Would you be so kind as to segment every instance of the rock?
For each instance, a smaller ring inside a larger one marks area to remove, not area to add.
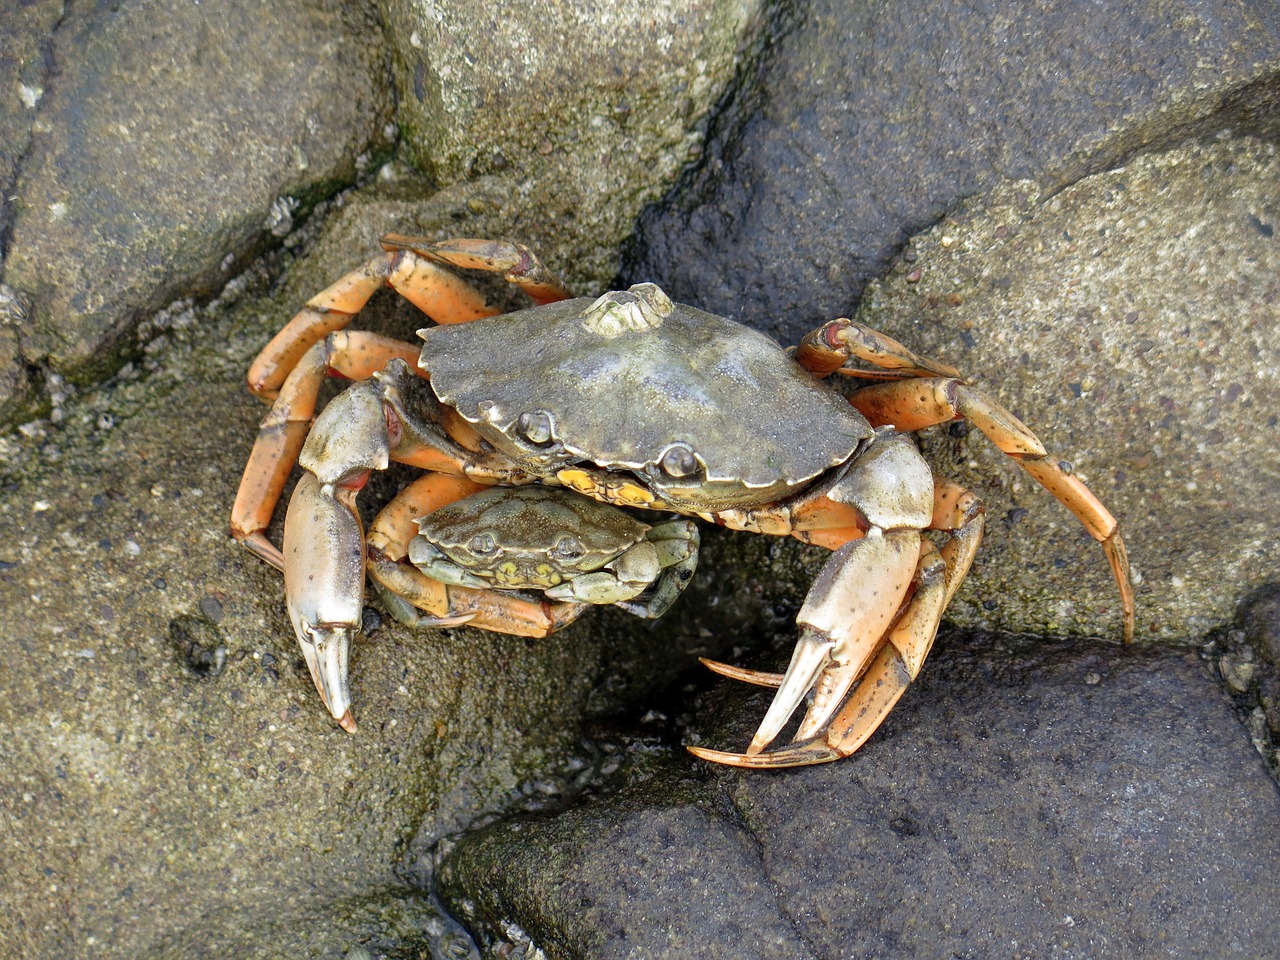
[[[1261,658],[1274,669],[1280,679],[1280,583],[1272,582],[1262,585],[1242,606],[1242,619],[1245,638],[1258,652]]]
[[[489,937],[502,940],[504,925],[515,925],[553,958],[633,956],[664,957],[741,955],[814,957],[1109,956],[1249,957],[1280,936],[1276,915],[1279,795],[1242,735],[1232,709],[1193,654],[1095,644],[1014,646],[956,634],[943,640],[921,679],[870,743],[854,759],[776,774],[713,770],[682,762],[643,785],[550,818],[519,818],[470,834],[450,854],[441,873],[443,895],[452,910],[469,910]],[[744,744],[764,710],[765,694],[724,700],[721,728],[704,729],[717,744]],[[1219,923],[1222,903],[1232,903],[1232,924]]]
[[[605,803],[591,803],[548,820],[507,822],[468,836],[447,860],[439,878],[443,897],[459,915],[489,931],[490,939],[513,941],[512,925],[551,958],[718,958],[740,953],[746,943],[753,959],[806,958],[813,956],[778,903],[755,841],[730,818],[722,800],[686,768],[683,777],[673,770]]]
[[[30,144],[32,122],[44,96],[49,74],[48,52],[49,39],[63,19],[65,4],[59,0],[36,0],[11,6],[0,14],[0,87],[7,93],[0,101],[0,201],[0,237],[6,242],[13,211],[14,196],[13,190],[20,163]]]
[[[752,777],[707,770],[653,735],[620,751],[599,719],[629,709],[686,723],[690,697],[656,698],[696,653],[749,663],[757,647],[790,648],[796,607],[826,552],[796,542],[707,530],[698,577],[668,617],[652,623],[601,610],[548,641],[400,628],[372,603],[353,659],[359,734],[342,735],[320,709],[283,611],[279,577],[227,539],[228,506],[262,409],[241,386],[249,358],[308,297],[372,255],[383,231],[525,239],[588,293],[607,280],[628,221],[716,123],[727,192],[757,195],[735,226],[671,241],[713,264],[730,245],[768,303],[769,265],[816,272],[825,296],[875,267],[818,257],[795,236],[834,220],[844,252],[861,226],[851,192],[873,186],[886,217],[871,237],[905,236],[964,189],[1028,171],[1058,191],[1007,183],[920,238],[867,300],[866,318],[961,365],[1028,419],[1127,522],[1138,570],[1143,636],[1183,640],[1229,618],[1274,549],[1274,460],[1266,393],[1274,379],[1274,150],[1246,139],[1136,159],[1128,169],[1067,182],[1142,145],[1225,123],[1266,132],[1274,117],[1274,14],[1221,6],[1177,18],[1171,51],[1127,37],[1043,46],[1065,33],[997,20],[1028,76],[1046,76],[1044,104],[1080,98],[1089,127],[1045,138],[1043,111],[1026,120],[1027,143],[983,112],[991,77],[940,58],[905,111],[884,96],[856,101],[886,160],[882,170],[816,108],[794,121],[863,163],[763,239],[749,229],[782,184],[830,171],[825,156],[738,167],[784,101],[745,81],[733,118],[703,119],[736,64],[750,80],[759,21],[752,3],[615,11],[658,24],[575,28],[575,10],[385,4],[394,52],[358,5],[302,0],[270,8],[134,0],[67,8],[32,1],[4,14],[0,79],[20,90],[0,107],[0,169],[24,200],[0,235],[9,257],[0,291],[0,417],[31,417],[40,389],[50,416],[0,440],[0,719],[9,733],[0,745],[0,940],[21,956],[320,957],[475,955],[432,899],[433,864],[450,837],[515,809],[542,815],[465,837],[447,860],[451,904],[475,917],[498,954],[587,951],[798,956],[874,953],[1026,954],[1232,956],[1239,943],[1274,942],[1276,797],[1247,741],[1268,742],[1275,673],[1263,601],[1233,627],[1243,645],[1213,650],[1240,687],[1246,730],[1187,653],[1086,647],[1026,652],[952,638],[864,754],[822,770]],[[1115,632],[1115,594],[1095,545],[974,433],[951,427],[926,439],[933,459],[989,500],[990,541],[953,615],[962,622],[1025,629]],[[764,79],[800,76],[794,56],[828,57],[800,21],[775,24]],[[380,161],[394,59],[412,152],[427,173]],[[741,746],[764,704],[730,696],[721,723],[693,719],[706,744]],[[382,291],[358,324],[404,337],[422,321],[404,302]],[[908,176],[917,147],[937,135],[961,171]],[[1125,97],[1070,57],[1124,51]],[[388,498],[408,474],[391,471],[361,494],[367,506]],[[958,120],[927,132],[905,124],[916,110]],[[988,42],[969,62],[1020,66]],[[931,9],[944,28],[992,18]],[[594,865],[569,879],[549,869],[582,855]],[[911,74],[887,57],[880,92]],[[966,168],[979,148],[1012,161]],[[900,21],[926,39],[939,36],[909,12]],[[1110,12],[1092,24],[1146,23]]]
[[[625,280],[660,282],[674,298],[751,323],[789,344],[820,321],[848,313],[868,280],[879,274],[908,237],[933,223],[957,203],[1001,179],[1036,179],[1048,195],[1092,172],[1117,165],[1139,150],[1222,129],[1274,136],[1280,112],[1280,12],[1265,0],[1231,0],[1097,7],[1068,2],[1040,4],[1013,14],[990,5],[821,1],[799,7],[774,28],[761,69],[748,71],[734,98],[720,110],[699,168],[643,218],[637,240],[624,259]]]
[[[1205,649],[1205,654],[1214,661],[1257,750],[1268,764],[1273,774],[1280,779],[1280,584],[1269,581],[1244,598],[1233,623],[1213,633]]]
[[[946,358],[1032,426],[1053,453],[1067,461],[1121,521],[1137,576],[1139,637],[1199,636],[1231,620],[1243,595],[1273,577],[1280,481],[1275,438],[1280,338],[1280,242],[1271,227],[1280,221],[1274,190],[1280,168],[1274,145],[1243,138],[1135,159],[1123,168],[1090,177],[1045,200],[1029,182],[1004,186],[954,211],[945,222],[914,239],[902,261],[867,289],[858,317],[928,355]],[[988,506],[987,538],[971,577],[947,615],[956,623],[1046,634],[1116,634],[1116,593],[1095,546],[1035,483],[1017,474],[977,430],[934,430],[923,446],[935,469],[977,492]]]
[[[22,357],[20,347],[21,330],[29,320],[30,308],[25,298],[11,288],[0,283],[0,423],[20,422],[36,415],[41,407],[34,371],[29,368]]]
[[[0,453],[6,477],[0,500],[0,633],[4,666],[0,721],[10,733],[0,744],[0,854],[8,863],[0,890],[0,937],[10,950],[30,956],[335,958],[356,944],[390,952],[466,947],[459,931],[432,904],[423,878],[407,871],[440,837],[516,803],[530,809],[581,776],[579,730],[585,715],[617,711],[687,658],[666,644],[688,642],[679,629],[666,636],[622,613],[591,617],[546,641],[467,631],[410,631],[387,618],[354,649],[352,671],[359,731],[351,737],[334,726],[318,701],[284,613],[281,578],[227,536],[228,508],[263,409],[242,387],[249,354],[263,343],[260,317],[278,308],[269,298],[244,292],[239,300],[203,306],[157,341],[150,372],[74,398],[60,427],[6,442]],[[476,190],[417,207],[415,224],[424,230],[469,229]],[[394,202],[383,197],[358,216],[332,218],[335,228],[369,229]],[[388,498],[403,474],[372,483],[365,499]]]
[[[15,183],[21,161],[30,146],[32,122],[45,91],[50,66],[46,58],[50,37],[63,16],[65,4],[56,0],[42,0],[0,12],[0,89],[8,94],[0,98],[0,260],[8,248],[16,198]],[[0,283],[0,429],[34,417],[41,407],[38,384],[20,352],[20,332],[29,320],[29,306],[18,292]]]
[[[506,229],[537,248],[568,248],[563,271],[577,289],[599,293],[617,271],[617,250],[645,204],[656,200],[701,146],[708,113],[733,76],[743,50],[758,34],[761,4],[755,0],[654,3],[643,0],[586,5],[485,0],[441,3],[436,0],[381,0],[395,57],[400,119],[408,150],[415,163],[445,185],[486,173],[503,177],[523,217]]]
[[[386,58],[366,37],[377,28],[362,7],[330,0],[297,0],[268,9],[247,1],[218,5],[152,0],[73,11],[61,20],[50,43],[55,70],[39,102],[35,132],[17,177],[18,210],[12,224],[3,281],[32,298],[30,325],[20,332],[21,353],[28,364],[46,364],[83,385],[113,373],[137,347],[131,333],[138,320],[177,298],[206,295],[224,285],[262,247],[287,233],[289,220],[356,176],[358,156],[382,143],[391,103],[381,79]]]

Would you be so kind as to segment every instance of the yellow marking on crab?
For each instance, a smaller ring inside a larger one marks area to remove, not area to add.
[[[591,496],[596,496],[601,487],[592,476],[584,470],[571,468],[558,471],[557,478],[564,485],[578,492]]]
[[[625,506],[645,506],[651,504],[655,501],[655,496],[649,491],[635,484],[627,482],[608,488],[606,492],[610,502]]]
[[[645,507],[655,503],[656,497],[652,492],[632,482],[609,478],[611,482],[602,483],[588,471],[577,468],[566,468],[557,472],[557,479],[564,485],[576,491],[599,500],[617,505],[635,507]]]

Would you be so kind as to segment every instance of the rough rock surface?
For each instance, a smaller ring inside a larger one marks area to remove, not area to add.
[[[663,646],[684,641],[679,630],[637,645],[630,617],[605,613],[542,642],[465,630],[414,632],[375,616],[352,658],[360,731],[351,737],[336,728],[320,706],[284,613],[280,577],[228,538],[227,511],[263,408],[243,388],[243,372],[278,304],[259,289],[244,288],[176,322],[151,345],[149,371],[77,400],[57,432],[3,447],[7,477],[0,496],[0,641],[4,663],[0,721],[10,733],[0,746],[0,853],[7,865],[0,887],[0,939],[12,953],[32,957],[337,957],[357,943],[379,950],[463,949],[467,938],[434,907],[421,878],[405,867],[443,835],[583,774],[576,734],[585,714],[614,711],[686,655]],[[422,229],[488,233],[476,190],[414,208]],[[389,481],[374,485],[368,500],[390,496]],[[388,208],[372,202],[365,228]]]
[[[866,754],[826,769],[748,778],[706,771],[651,731],[621,748],[601,717],[656,705],[718,747],[741,745],[764,707],[757,698],[726,700],[724,728],[690,712],[690,690],[654,696],[695,653],[746,663],[766,644],[786,658],[797,606],[825,552],[794,542],[707,530],[698,578],[670,616],[652,624],[603,610],[550,641],[402,630],[373,607],[354,659],[360,734],[341,736],[321,713],[281,607],[279,578],[226,538],[226,511],[261,409],[240,386],[248,359],[306,298],[372,254],[380,232],[512,235],[593,289],[607,276],[629,219],[697,143],[701,117],[755,26],[753,4],[659,6],[674,43],[653,53],[648,26],[604,37],[618,79],[602,79],[573,4],[536,4],[525,42],[559,45],[554,76],[520,60],[522,10],[476,6],[471,24],[430,19],[439,6],[385,1],[428,29],[395,30],[392,55],[363,7],[322,0],[258,7],[129,0],[110,4],[23,2],[0,10],[0,176],[24,204],[0,214],[9,261],[0,291],[0,418],[28,413],[37,386],[52,414],[0,442],[0,856],[0,943],[23,958],[360,957],[474,956],[474,949],[429,893],[441,838],[511,810],[538,810],[629,784],[618,801],[593,800],[560,817],[464,839],[449,869],[451,903],[472,906],[496,956],[533,955],[527,928],[556,949],[624,952],[623,931],[654,949],[741,956],[744,944],[781,955],[904,954],[943,942],[957,955],[1231,956],[1241,942],[1274,943],[1276,799],[1249,744],[1276,756],[1274,559],[1276,158],[1258,139],[1184,148],[1077,182],[1078,174],[1209,125],[1274,135],[1274,13],[1228,2],[1126,14],[1045,3],[1013,23],[998,11],[859,7],[857,60],[830,5],[789,4],[760,83],[745,82],[698,183],[725,202],[688,237],[667,237],[685,264],[705,256],[756,317],[799,290],[839,306],[791,316],[798,327],[844,308],[878,262],[850,238],[907,237],[961,194],[1008,174],[1038,174],[1041,186],[1005,185],[920,237],[867,302],[867,318],[963,367],[1035,425],[1130,523],[1145,637],[1195,642],[1252,589],[1238,621],[1215,633],[1210,657],[1248,723],[1244,728],[1186,652],[1087,647],[1020,652],[950,639]],[[1115,632],[1115,595],[1095,545],[980,438],[955,427],[928,439],[929,455],[991,504],[989,540],[955,617],[998,628]],[[418,174],[400,160],[357,173],[389,114],[391,62],[404,94],[448,69],[452,99],[403,106],[448,128]],[[422,320],[388,292],[377,296],[359,323],[403,336]],[[568,881],[540,873],[529,849],[557,865],[589,852],[606,866]],[[44,354],[89,379],[135,357],[102,389],[71,388],[42,366]],[[796,156],[752,155],[751,144],[791,136],[820,149]],[[874,95],[858,99],[833,78],[852,61]],[[988,99],[995,65],[1012,69],[1014,99]],[[1158,18],[1162,36],[1091,35]],[[390,495],[403,473],[370,484],[368,503]],[[1028,77],[1050,105],[1028,114]],[[504,858],[480,878],[485,848]]]
[[[381,0],[390,42],[395,52],[400,121],[409,155],[444,186],[479,174],[498,174],[520,200],[519,236],[527,242],[565,250],[564,271],[578,289],[600,291],[617,270],[617,251],[644,205],[655,201],[701,147],[707,115],[740,65],[739,56],[760,31],[760,0],[614,0],[588,3],[559,0]]]
[[[789,343],[818,322],[849,311],[867,280],[877,275],[908,237],[933,223],[959,201],[1000,179],[1036,179],[1049,191],[1114,165],[1136,152],[1200,133],[1260,131],[1274,138],[1280,113],[1280,10],[1266,0],[1231,0],[1100,6],[1065,0],[1042,0],[1013,12],[997,2],[957,3],[817,0],[792,7],[775,31],[768,55],[717,117],[700,165],[659,207],[646,213],[623,273],[630,282],[647,279],[663,284],[675,298],[751,323]]]
[[[0,100],[0,188],[4,189],[0,201],[0,251],[2,251],[13,212],[13,189],[20,161],[30,144],[32,123],[44,95],[49,76],[48,49],[50,39],[64,14],[64,0],[36,0],[22,3],[6,13],[0,36],[0,88],[6,92]]]
[[[738,956],[746,942],[753,957],[871,958],[876,957],[1251,957],[1280,937],[1277,918],[1280,794],[1240,732],[1234,711],[1195,654],[1088,644],[1010,648],[980,636],[944,638],[922,679],[859,755],[841,763],[780,773],[713,772],[679,761],[641,786],[553,817],[519,818],[472,833],[450,854],[440,875],[446,901],[500,942],[518,929],[551,958]],[[715,742],[744,743],[765,706],[763,695],[729,698]]]
[[[1028,182],[1003,186],[960,209],[911,243],[902,261],[867,289],[858,317],[932,356],[945,357],[1035,428],[1054,453],[1068,460],[1122,522],[1136,572],[1140,637],[1195,637],[1231,619],[1243,595],[1274,577],[1280,543],[1275,518],[1280,508],[1280,462],[1276,457],[1280,399],[1280,156],[1274,144],[1242,138],[1137,158],[1119,169],[1087,178],[1046,199]],[[989,508],[988,538],[980,563],[950,615],[955,622],[1053,634],[1113,632],[1117,606],[1096,548],[1032,481],[1000,465],[1004,458],[976,431],[938,430],[923,446],[935,468],[980,493]]]
[[[247,0],[207,5],[158,0],[72,9],[46,42],[52,67],[43,87],[30,145],[18,161],[17,204],[7,247],[3,282],[31,297],[33,311],[19,339],[26,364],[46,364],[78,382],[95,382],[115,372],[136,345],[130,333],[139,320],[175,299],[210,293],[225,284],[264,244],[285,234],[293,215],[356,177],[357,158],[384,141],[392,101],[385,84],[386,56],[359,36],[377,31],[377,23],[365,6],[328,0],[295,0],[265,8]]]

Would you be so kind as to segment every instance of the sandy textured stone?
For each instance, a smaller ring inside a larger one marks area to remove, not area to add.
[[[52,36],[64,15],[66,4],[60,0],[27,0],[21,3],[7,4],[0,12],[0,151],[0,238],[7,234],[14,207],[13,186],[20,162],[30,144],[32,122],[44,97],[50,66],[46,58]]]
[[[54,72],[40,101],[30,148],[21,161],[15,190],[18,198],[3,281],[32,297],[32,324],[22,333],[22,351],[28,363],[46,363],[71,378],[88,383],[114,372],[136,346],[130,335],[138,319],[177,298],[209,293],[224,284],[255,251],[287,232],[288,218],[356,176],[357,156],[381,140],[391,105],[382,81],[386,61],[376,42],[376,21],[359,5],[327,0],[298,0],[265,8],[254,2],[195,4],[171,0],[133,0],[127,3],[75,9],[64,18],[50,44]]]
[[[707,115],[735,73],[740,52],[759,30],[759,0],[568,2],[560,0],[471,0],[445,3],[434,0],[381,0],[395,52],[402,128],[411,156],[444,185],[477,174],[502,175],[525,214],[521,240],[570,250],[566,273],[577,285],[599,290],[617,271],[617,249],[644,205],[657,199],[702,144]]]
[[[1122,521],[1137,575],[1139,638],[1197,636],[1231,619],[1244,594],[1273,577],[1280,548],[1275,520],[1280,504],[1280,195],[1280,158],[1274,145],[1246,138],[1136,159],[1123,168],[1088,178],[1047,199],[1031,183],[1011,184],[967,205],[913,242],[905,259],[867,291],[859,317],[931,355],[946,357],[1033,427],[1055,454],[1067,460]],[[973,573],[948,615],[957,622],[1031,632],[1116,634],[1116,601],[1098,549],[1034,482],[1011,471],[980,433],[936,430],[924,446],[932,464],[983,496],[989,507],[988,537]]]
[[[1048,191],[1194,133],[1254,131],[1274,139],[1280,124],[1280,10],[1269,0],[1191,0],[1127,5],[1041,0],[1012,10],[998,3],[880,2],[820,0],[782,11],[767,56],[720,112],[700,166],[660,206],[647,212],[622,272],[628,283],[648,279],[662,284],[675,298],[746,321],[790,344],[814,324],[851,311],[865,283],[883,270],[904,242],[960,202],[1002,179],[1037,179]]]
[[[652,663],[678,664],[659,634],[639,645],[628,615],[593,617],[543,642],[472,631],[411,631],[382,616],[354,648],[352,674],[359,733],[351,737],[335,727],[318,700],[285,614],[280,576],[229,539],[229,508],[263,408],[242,386],[249,357],[265,340],[262,318],[298,305],[286,291],[279,302],[259,292],[194,313],[153,345],[151,371],[74,399],[62,425],[33,440],[9,439],[0,450],[6,484],[0,492],[0,721],[11,734],[0,741],[0,939],[11,952],[32,957],[340,957],[355,944],[410,955],[466,948],[466,936],[434,906],[415,866],[441,837],[506,806],[557,792],[566,770],[579,774],[577,732],[584,714],[610,710],[662,676]],[[468,220],[474,192],[415,207],[419,229],[482,232],[483,219]],[[374,481],[363,498],[370,504],[389,497],[404,474]],[[359,229],[369,229],[395,202],[382,200]],[[402,319],[395,296],[386,295],[387,319]]]

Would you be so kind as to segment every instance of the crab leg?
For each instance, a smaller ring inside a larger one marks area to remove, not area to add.
[[[817,713],[813,707],[801,722],[792,744],[775,751],[738,754],[690,746],[690,751],[701,758],[733,766],[756,768],[774,768],[824,763],[852,754],[876,731],[918,673],[932,645],[946,603],[945,564],[932,543],[923,540],[913,580],[914,594],[884,643],[874,651],[864,671],[855,675],[850,668],[829,669],[823,678],[831,687],[831,708]],[[750,681],[767,686],[774,677],[782,682],[784,675],[759,673]],[[815,707],[825,691],[815,692]],[[718,664],[712,668],[724,674]]]
[[[417,349],[411,345],[369,333],[339,331],[330,334],[309,348],[284,382],[272,407],[262,423],[243,474],[231,515],[231,533],[257,555],[278,568],[284,568],[280,551],[266,538],[265,533],[290,473],[307,438],[321,384],[330,371],[355,379],[367,378],[394,357],[407,358],[416,364]]]
[[[876,730],[917,675],[932,646],[944,609],[971,563],[982,534],[981,502],[948,480],[936,482],[931,528],[951,531],[952,536],[941,551],[913,531],[899,531],[897,535],[915,534],[916,552],[886,551],[881,547],[864,547],[889,538],[873,534],[839,549],[820,574],[800,614],[801,638],[786,674],[765,673],[703,660],[713,671],[748,683],[779,688],[771,707],[744,755],[690,746],[695,755],[714,762],[743,767],[782,767],[826,762],[855,752]],[[763,753],[810,689],[814,699],[801,722],[791,746]],[[898,591],[894,579],[907,574],[910,589]],[[866,615],[866,606],[879,607],[879,622]],[[863,562],[888,563],[888,567],[861,568]]]
[[[840,318],[829,322],[806,336],[797,348],[795,358],[797,362],[821,378],[836,372],[873,379],[940,376],[961,379],[960,371],[950,365],[917,355],[902,344],[889,336],[848,318]],[[875,371],[849,369],[844,366],[851,356],[880,368]]]
[[[361,523],[354,504],[355,489],[343,488],[326,495],[316,477],[305,473],[295,488],[285,522],[284,537],[286,606],[308,668],[323,703],[337,722],[348,732],[355,732],[348,689],[348,661],[350,646],[361,626],[365,567]]]
[[[540,305],[569,298],[570,294],[563,282],[527,247],[518,243],[480,239],[456,239],[434,242],[425,238],[388,234],[381,239],[383,247],[390,251],[405,251],[426,259],[448,264],[457,268],[482,270],[501,273],[506,281],[516,285]],[[424,311],[434,317],[432,311],[423,306]],[[437,320],[444,323],[457,321]]]
[[[311,346],[330,334],[346,327],[379,288],[388,284],[439,323],[461,322],[497,314],[501,310],[462,278],[409,250],[391,249],[373,258],[311,299],[272,339],[257,356],[250,368],[247,379],[250,391],[266,400],[274,398],[285,378]]]
[[[767,713],[745,754],[755,757],[774,740],[802,700],[812,691],[815,696],[801,727],[823,727],[877,649],[907,594],[920,546],[918,531],[898,531],[854,540],[835,551],[813,585],[796,621],[802,630],[790,664]]]
[[[404,488],[379,514],[371,526],[367,541],[368,568],[393,614],[415,626],[450,626],[462,623],[497,632],[534,637],[543,637],[575,620],[590,605],[576,602],[539,602],[492,590],[446,585],[426,575],[407,562],[410,542],[417,533],[416,519],[483,489],[485,485],[463,478],[429,473]]]
[[[1069,467],[1049,455],[1040,440],[1025,424],[991,397],[968,384],[946,365],[916,356],[891,338],[844,318],[828,322],[805,338],[796,354],[797,361],[822,377],[837,370],[857,377],[863,373],[835,364],[836,359],[853,357],[918,378],[870,385],[855,393],[849,400],[874,426],[891,425],[906,432],[962,418],[970,421],[1075,515],[1092,537],[1103,546],[1121,597],[1125,643],[1133,639],[1135,607],[1127,554],[1117,521],[1083,482],[1070,474]]]

